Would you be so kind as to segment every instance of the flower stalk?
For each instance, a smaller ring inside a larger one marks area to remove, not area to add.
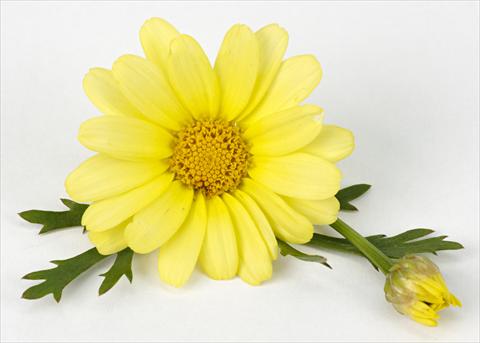
[[[438,267],[426,257],[415,255],[406,255],[394,262],[370,242],[339,218],[337,221],[329,225],[348,240],[380,270],[385,274],[386,280],[384,288],[386,300],[393,305],[397,311],[424,325],[431,326],[436,326],[439,318],[438,311],[451,306],[461,306],[461,302],[449,291]]]
[[[350,226],[339,218],[333,223],[329,225],[348,240],[363,254],[380,270],[386,275],[387,275],[393,264],[392,260],[370,242],[366,238],[361,235]]]

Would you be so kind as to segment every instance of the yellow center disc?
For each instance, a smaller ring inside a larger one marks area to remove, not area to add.
[[[248,166],[249,154],[247,147],[240,134],[239,128],[225,121],[198,121],[178,132],[172,158],[170,162],[170,170],[175,173],[176,178],[185,184],[203,192],[209,198],[235,189],[246,174]]]

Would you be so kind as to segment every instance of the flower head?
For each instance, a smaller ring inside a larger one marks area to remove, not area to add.
[[[450,293],[438,268],[432,261],[425,257],[413,255],[407,255],[398,261],[391,269],[387,277],[385,288],[386,299],[394,306],[397,311],[408,316],[414,320],[425,325],[432,326],[436,326],[439,316],[437,312],[449,306],[461,306],[460,301],[451,293]]]
[[[258,284],[271,277],[273,260],[277,257],[277,237],[290,243],[306,243],[312,238],[314,224],[329,224],[336,220],[339,204],[335,197],[339,188],[341,175],[335,163],[349,155],[353,148],[353,136],[350,131],[336,126],[323,124],[323,110],[317,106],[300,104],[319,83],[322,73],[319,63],[312,55],[300,55],[283,60],[288,38],[287,32],[276,24],[268,25],[255,32],[245,25],[235,25],[227,32],[213,67],[200,46],[192,37],[180,33],[163,19],[154,18],[145,22],[139,34],[146,58],[130,55],[121,56],[110,69],[92,68],[83,80],[86,94],[103,115],[88,120],[81,125],[78,137],[82,145],[98,153],[84,162],[67,177],[66,190],[74,200],[91,203],[82,218],[92,242],[102,254],[110,254],[129,247],[137,253],[149,253],[159,248],[158,267],[161,279],[178,287],[186,282],[198,261],[204,272],[214,279],[227,279],[238,275],[249,284]]]

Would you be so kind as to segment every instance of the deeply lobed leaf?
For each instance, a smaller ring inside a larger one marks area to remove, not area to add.
[[[131,283],[133,278],[131,266],[134,252],[131,249],[127,248],[118,253],[114,263],[110,269],[105,273],[100,275],[105,277],[99,289],[99,295],[103,294],[110,290],[118,281],[124,274]]]
[[[384,235],[376,235],[366,237],[369,241],[389,257],[396,259],[400,258],[408,254],[429,253],[436,253],[442,250],[453,250],[462,249],[463,247],[460,243],[452,241],[445,241],[446,236],[440,236],[421,239],[435,232],[430,229],[419,228],[406,231],[393,237],[388,237]],[[360,251],[351,244],[347,239],[334,237],[326,235],[315,233],[311,241],[307,245],[318,248],[326,248],[359,254],[361,255]]]
[[[341,189],[335,196],[340,203],[340,209],[348,211],[357,211],[358,209],[354,206],[350,204],[350,200],[351,201],[361,196],[368,191],[371,187],[371,185],[365,184],[357,184]]]
[[[327,259],[325,257],[318,255],[313,255],[307,254],[296,249],[291,246],[285,242],[280,240],[277,240],[281,255],[283,256],[287,256],[289,255],[296,258],[304,261],[313,262],[319,263],[331,269],[332,269],[330,265],[327,263]]]
[[[81,218],[89,205],[77,203],[68,199],[61,199],[62,203],[70,209],[67,211],[54,211],[32,210],[26,211],[19,213],[20,217],[29,222],[43,225],[39,233],[43,234],[54,230],[71,227],[81,226]]]
[[[27,274],[22,278],[30,280],[45,280],[45,281],[29,288],[23,293],[22,297],[26,299],[37,299],[52,293],[58,303],[61,298],[63,289],[71,282],[87,270],[97,263],[109,256],[99,254],[95,247],[81,254],[65,260],[55,260],[50,262],[58,266],[51,269],[37,271]],[[32,210],[19,213],[20,216],[27,221],[33,223],[43,224],[40,234],[59,229],[81,226],[81,219],[83,214],[89,205],[77,203],[68,199],[61,199],[62,203],[70,209],[67,211],[54,211]],[[99,295],[103,294],[112,288],[124,274],[131,283],[133,277],[131,267],[133,256],[133,251],[127,248],[118,253],[112,267],[105,273],[101,275],[105,277],[99,289]]]
[[[59,302],[61,298],[63,290],[69,283],[91,267],[107,257],[107,255],[101,255],[95,247],[81,254],[65,260],[50,261],[58,266],[51,269],[42,270],[30,273],[24,276],[23,279],[34,280],[44,280],[43,282],[29,288],[23,293],[22,298],[29,299],[38,299],[52,293],[56,301]]]

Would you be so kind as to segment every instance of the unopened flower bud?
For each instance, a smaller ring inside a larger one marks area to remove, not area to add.
[[[407,255],[399,260],[389,271],[384,288],[387,301],[391,303],[397,311],[405,315],[422,324],[430,326],[436,326],[439,316],[437,312],[449,306],[461,306],[460,302],[448,289],[438,267],[432,261],[425,257],[413,255]]]

